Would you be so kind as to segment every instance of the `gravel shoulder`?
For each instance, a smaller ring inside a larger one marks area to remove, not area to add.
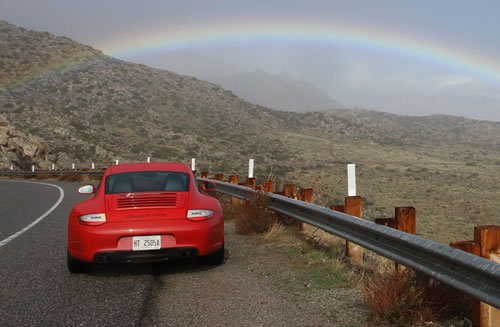
[[[360,326],[367,325],[360,291],[351,287],[312,289],[300,278],[300,272],[290,263],[290,259],[277,251],[277,244],[262,244],[255,239],[237,233],[231,222],[225,222],[226,261],[222,266],[198,266],[193,262],[185,262],[171,263],[161,266],[156,273],[153,290],[147,307],[147,312],[141,323],[145,326],[328,326]]]

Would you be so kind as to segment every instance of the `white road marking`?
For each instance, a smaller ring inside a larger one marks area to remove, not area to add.
[[[49,215],[52,211],[56,209],[62,201],[64,197],[64,190],[60,187],[56,185],[45,183],[39,182],[23,181],[21,182],[36,184],[46,185],[57,188],[59,190],[60,194],[58,199],[54,205],[47,211],[42,215],[35,220],[30,224],[25,227],[19,231],[15,233],[1,241],[0,242],[0,247],[1,247],[18,237],[33,227]]]

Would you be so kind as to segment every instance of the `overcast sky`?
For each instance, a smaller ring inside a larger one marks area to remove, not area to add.
[[[344,105],[412,115],[424,115],[438,113],[461,115],[473,118],[500,121],[500,1],[430,0],[407,1],[393,0],[338,1],[334,0],[314,1],[268,0],[264,1],[188,0],[171,1],[165,0],[89,0],[83,1],[61,0],[0,0],[0,19],[19,26],[63,35],[100,49],[115,57],[206,79],[217,76],[261,70],[274,74],[285,72],[296,78],[310,82]]]

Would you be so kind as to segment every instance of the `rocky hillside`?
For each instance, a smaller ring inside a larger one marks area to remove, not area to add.
[[[372,142],[397,146],[421,144],[430,145],[471,145],[484,147],[490,150],[500,151],[500,122],[478,121],[456,116],[442,115],[436,115],[420,117],[414,116],[405,116],[360,109],[340,109],[326,113],[307,113],[303,115],[303,123],[308,130],[322,130],[334,135],[343,136],[359,141]]]
[[[212,162],[231,161],[249,157],[258,153],[269,153],[271,158],[282,158],[285,152],[276,133],[287,128],[285,120],[274,117],[272,110],[253,105],[238,98],[233,94],[216,85],[193,78],[122,61],[105,56],[99,51],[61,37],[25,30],[3,22],[0,26],[0,67],[8,67],[0,82],[0,110],[15,127],[45,139],[55,153],[66,153],[70,160],[85,162],[95,161],[101,164],[111,163],[114,159],[143,160],[148,156],[163,160],[185,160],[193,156]]]
[[[81,166],[93,161],[104,167],[117,159],[136,161],[152,156],[154,160],[188,161],[192,157],[197,157],[204,168],[223,170],[236,165],[243,165],[249,157],[257,157],[265,167],[275,164],[287,166],[290,159],[302,159],[286,137],[292,134],[308,135],[327,140],[332,138],[345,143],[357,141],[399,145],[410,144],[443,144],[461,142],[498,149],[500,142],[500,123],[481,122],[454,117],[407,117],[360,110],[339,110],[327,113],[295,113],[273,110],[247,102],[217,85],[190,77],[127,62],[106,56],[101,52],[64,37],[58,37],[45,32],[31,31],[0,21],[0,111],[14,128],[43,139],[55,155],[58,166],[67,168],[74,160]]]

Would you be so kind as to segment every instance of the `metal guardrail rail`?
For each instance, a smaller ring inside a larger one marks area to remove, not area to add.
[[[357,244],[365,248],[429,276],[497,308],[500,308],[500,264],[431,240],[426,239],[394,229],[316,205],[274,194],[266,193],[269,199],[268,208],[319,228],[325,231]],[[249,199],[252,194],[256,194],[260,192],[247,187],[214,180],[209,180],[217,184],[216,191],[225,194],[242,199]],[[206,179],[197,179],[201,181]]]

